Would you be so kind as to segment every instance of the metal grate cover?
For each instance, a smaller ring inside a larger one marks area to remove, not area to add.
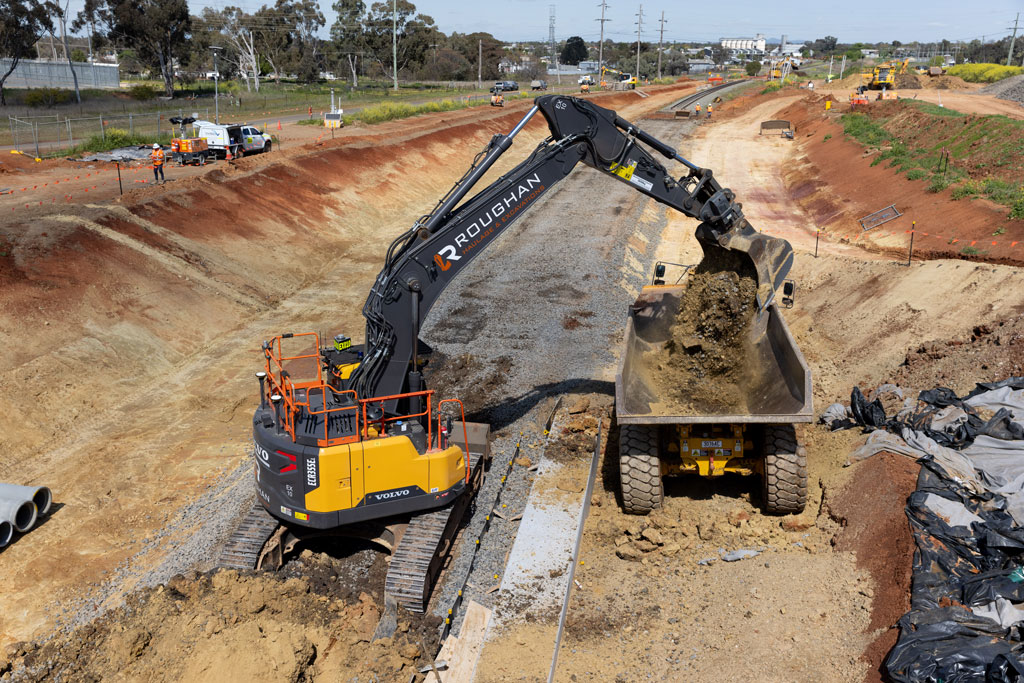
[[[864,232],[887,222],[895,219],[903,215],[893,204],[883,209],[870,214],[858,220]]]

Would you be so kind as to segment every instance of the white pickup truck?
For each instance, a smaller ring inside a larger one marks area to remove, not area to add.
[[[254,126],[246,124],[216,124],[212,122],[199,120],[193,124],[197,137],[205,138],[211,151],[219,157],[226,157],[229,150],[233,157],[242,156],[247,153],[268,152],[272,149],[271,135],[262,133]]]

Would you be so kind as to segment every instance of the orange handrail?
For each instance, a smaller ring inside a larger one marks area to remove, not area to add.
[[[463,426],[464,436],[464,453],[466,468],[466,476],[465,481],[468,485],[470,478],[470,455],[468,441],[468,432],[465,419],[464,411],[464,407],[460,399],[444,399],[438,402],[438,432],[441,433],[442,405],[446,403],[456,403],[459,405],[461,420]]]
[[[430,417],[432,410],[432,400],[433,390],[422,391],[386,396],[376,397],[368,399],[359,399],[362,409],[364,438],[368,438],[368,428],[371,423],[380,424],[380,435],[384,435],[384,427],[386,423],[413,418],[427,416],[428,435],[427,444],[432,443],[432,427]],[[382,403],[386,401],[413,397],[426,397],[427,410],[417,413],[387,417],[382,415],[380,419],[369,421],[366,411],[368,405],[372,403]]]

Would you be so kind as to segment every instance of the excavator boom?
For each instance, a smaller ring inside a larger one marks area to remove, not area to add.
[[[793,264],[792,248],[786,241],[756,232],[745,218],[733,192],[719,185],[711,170],[694,165],[669,146],[608,109],[572,96],[547,95],[536,98],[534,107],[508,135],[496,135],[466,173],[431,213],[424,216],[390,245],[385,263],[363,308],[367,323],[365,356],[348,384],[360,396],[386,396],[418,391],[422,387],[417,358],[419,328],[434,302],[455,276],[556,183],[582,163],[616,179],[686,215],[701,220],[695,234],[707,256],[729,251],[744,255],[758,275],[757,301],[760,312],[766,311]],[[539,112],[546,118],[551,134],[520,164],[463,203],[471,189],[506,150],[529,120]],[[654,152],[683,164],[687,173],[676,179],[656,158]]]

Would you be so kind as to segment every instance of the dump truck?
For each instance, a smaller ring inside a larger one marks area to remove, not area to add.
[[[692,474],[715,479],[726,474],[759,475],[762,483],[762,501],[765,512],[776,514],[800,513],[804,508],[807,494],[806,452],[796,437],[794,425],[813,421],[810,369],[786,324],[777,302],[773,300],[753,322],[749,343],[742,346],[747,357],[741,360],[755,371],[736,386],[740,393],[731,404],[714,412],[696,409],[683,412],[666,403],[657,376],[658,370],[652,358],[669,343],[687,281],[663,285],[663,269],[655,272],[654,284],[646,286],[630,307],[615,388],[616,416],[620,426],[619,449],[620,486],[625,511],[644,515],[661,506],[663,498],[662,476]],[[783,289],[783,302],[792,302],[793,284],[787,281]],[[694,396],[688,407],[701,406],[701,396]]]

